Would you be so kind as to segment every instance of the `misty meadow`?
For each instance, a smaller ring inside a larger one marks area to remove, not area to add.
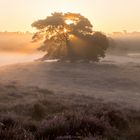
[[[140,32],[139,27],[140,23],[138,14],[140,2],[138,0],[130,1],[114,1],[108,0],[92,1],[88,0],[66,1],[63,0],[57,1],[42,0],[38,1],[16,0],[12,1],[4,0],[0,0],[0,9],[0,61],[0,140],[139,140],[140,138],[140,44]]]

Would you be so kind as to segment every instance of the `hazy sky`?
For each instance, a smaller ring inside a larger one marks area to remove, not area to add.
[[[30,25],[34,21],[41,18],[44,18],[51,13],[56,11],[59,12],[73,12],[80,13],[85,16],[89,18],[93,25],[95,30],[99,30],[104,32],[121,31],[127,29],[125,30],[132,31],[140,31],[140,0],[0,0],[0,31],[25,31],[30,30],[28,31],[33,31],[33,30]]]

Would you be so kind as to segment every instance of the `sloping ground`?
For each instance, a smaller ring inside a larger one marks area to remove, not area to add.
[[[3,140],[57,140],[70,140],[74,139],[85,140],[129,140],[140,140],[140,80],[139,72],[140,68],[139,64],[118,64],[120,65],[105,63],[65,63],[55,62],[51,63],[43,62],[34,62],[30,63],[26,63],[0,67],[0,139]]]
[[[93,63],[85,64],[87,63],[67,63],[55,62],[51,63],[43,62],[33,62],[31,63],[18,64],[9,66],[4,66],[0,68],[0,82],[2,85],[21,86],[25,88],[28,87],[36,87],[44,90],[48,89],[55,92],[58,95],[62,95],[66,96],[73,95],[82,95],[95,98],[102,99],[106,102],[113,102],[118,104],[124,107],[131,107],[135,109],[140,109],[140,64],[120,64],[120,65],[100,63],[99,64]]]
[[[43,89],[38,87],[18,85],[15,82],[10,84],[1,84],[0,87],[0,139],[3,140],[72,140],[74,139],[81,140],[140,140],[140,111],[137,111],[129,109],[123,108],[117,104],[110,103],[106,103],[100,100],[95,99],[95,98],[83,95],[72,94],[68,94],[65,96],[62,94],[55,93],[46,89]]]

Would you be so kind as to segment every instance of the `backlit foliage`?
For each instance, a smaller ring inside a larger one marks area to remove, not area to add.
[[[66,14],[60,13],[53,13],[52,15],[47,17],[46,19],[36,21],[31,25],[36,28],[37,28],[38,32],[35,33],[33,37],[33,41],[37,41],[42,40],[43,42],[42,46],[39,47],[39,51],[40,50],[47,52],[47,54],[42,58],[45,59],[50,59],[71,60],[75,61],[76,60],[87,60],[98,61],[100,57],[104,57],[105,55],[105,51],[108,47],[108,41],[107,37],[103,34],[99,32],[94,32],[92,28],[93,27],[89,20],[83,16],[79,14],[73,13],[64,13]]]

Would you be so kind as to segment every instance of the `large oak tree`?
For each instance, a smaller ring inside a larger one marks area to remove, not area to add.
[[[108,41],[107,37],[103,34],[99,32],[94,32],[92,28],[93,27],[89,20],[83,16],[79,14],[75,13],[52,13],[50,17],[49,15],[46,19],[35,21],[32,25],[32,27],[34,27],[39,31],[34,34],[33,39],[34,42],[35,41],[42,40],[43,42],[42,46],[38,47],[40,48],[38,49],[46,52],[46,55],[42,58],[45,59],[52,59],[69,60],[73,61],[78,60],[87,60],[98,61],[100,57],[104,57],[105,55],[105,51],[108,47]]]

